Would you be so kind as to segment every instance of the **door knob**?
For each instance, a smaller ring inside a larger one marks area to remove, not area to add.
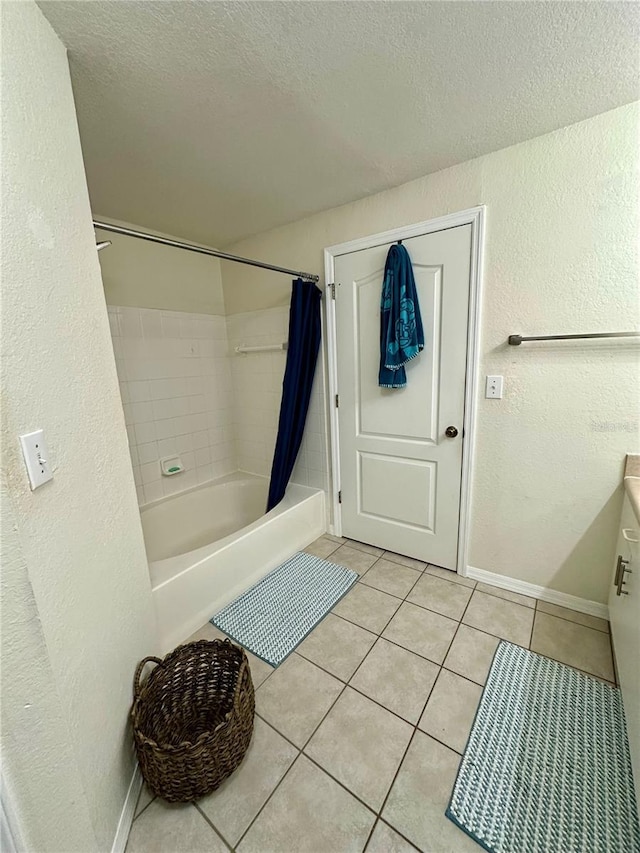
[[[445,435],[450,438],[455,438],[458,434],[458,430],[455,426],[451,425],[452,426],[448,426],[445,430]]]

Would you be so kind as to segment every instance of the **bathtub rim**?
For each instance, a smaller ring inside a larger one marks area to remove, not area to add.
[[[211,542],[190,551],[160,560],[148,561],[149,571],[152,591],[156,591],[207,560],[214,555],[225,551],[259,528],[270,526],[278,517],[294,506],[307,502],[324,490],[290,482],[283,500],[267,513],[263,514],[249,524],[244,526],[222,538]],[[145,509],[194,491],[213,486],[224,485],[229,482],[254,481],[268,481],[269,478],[247,472],[238,471],[233,473],[147,504]]]

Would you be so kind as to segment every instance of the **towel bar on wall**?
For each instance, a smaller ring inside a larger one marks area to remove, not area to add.
[[[234,351],[240,354],[275,351],[286,351],[288,346],[288,342],[282,342],[284,343],[258,346],[247,346],[241,345],[235,347]]]
[[[509,335],[508,344],[512,346],[518,346],[524,342],[531,341],[565,340],[576,339],[610,338],[633,337],[640,337],[640,332],[632,331],[630,332],[594,333],[580,334],[536,336]]]

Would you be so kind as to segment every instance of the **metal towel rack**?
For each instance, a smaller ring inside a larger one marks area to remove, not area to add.
[[[565,340],[580,339],[614,338],[631,337],[640,337],[640,332],[634,331],[629,332],[592,333],[582,334],[555,335],[535,336],[509,335],[508,344],[512,346],[518,346],[524,342],[533,341]]]
[[[288,347],[287,341],[282,343],[257,346],[250,346],[240,345],[235,347],[234,351],[239,354],[276,351],[286,351]]]

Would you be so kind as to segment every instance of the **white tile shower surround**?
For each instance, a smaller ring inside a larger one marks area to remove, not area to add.
[[[210,315],[113,306],[109,306],[108,311],[139,504],[146,503],[191,487],[236,470],[237,462],[233,434],[233,415],[230,360],[227,341],[225,316]],[[171,477],[161,476],[159,459],[179,453],[185,468],[184,472]]]
[[[233,350],[239,345],[254,346],[280,344],[288,340],[288,306],[229,315],[227,319],[227,333],[232,360],[234,425],[238,465],[240,469],[267,476],[270,474],[277,430],[286,357],[285,351],[236,355]],[[321,366],[319,358],[303,440],[292,477],[293,482],[327,490],[327,471],[326,437]]]
[[[361,577],[355,587],[321,622],[288,660],[275,670],[249,653],[256,694],[256,719],[253,740],[241,767],[215,792],[194,805],[170,806],[142,790],[126,853],[193,853],[199,851],[346,853],[407,853],[415,849],[428,853],[472,853],[481,849],[443,815],[498,640],[507,639],[605,680],[614,679],[608,622],[473,581],[432,566],[355,542],[324,535],[306,550],[353,568]],[[208,623],[189,639],[224,636]]]

